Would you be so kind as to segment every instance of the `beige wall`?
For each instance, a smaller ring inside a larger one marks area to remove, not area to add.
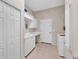
[[[77,0],[72,0],[72,51],[74,56],[77,57],[78,55],[78,8],[77,4],[78,4]]]
[[[36,17],[38,20],[38,23],[39,21],[39,20],[48,19],[52,19],[53,21],[53,25],[54,25],[53,29],[55,29],[55,35],[56,37],[58,33],[63,32],[65,31],[63,31],[63,27],[65,24],[65,10],[64,6],[60,6],[58,7],[57,7],[45,10],[36,12],[34,13]],[[39,25],[40,23],[37,24]]]

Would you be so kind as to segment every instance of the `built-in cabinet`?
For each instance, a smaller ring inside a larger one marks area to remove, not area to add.
[[[31,29],[37,29],[37,21],[35,17],[29,13],[27,12],[26,14],[26,11],[24,15],[25,19],[25,23],[28,24],[28,28]]]
[[[25,56],[27,56],[35,47],[35,36],[31,36],[27,38],[25,38]]]
[[[37,39],[39,38],[40,32],[27,32],[29,33],[25,33],[24,38],[24,50],[25,56],[28,56],[29,53],[33,51],[32,50],[36,47],[36,43],[39,41]]]
[[[20,11],[17,9],[9,5],[8,5],[5,3],[1,1],[0,2],[0,59],[20,59],[20,32],[21,34],[20,29],[20,24],[21,26],[20,17]]]

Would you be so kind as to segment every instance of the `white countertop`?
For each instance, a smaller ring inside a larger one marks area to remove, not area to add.
[[[24,34],[24,39],[29,38],[35,36],[40,35],[40,32],[29,32]]]

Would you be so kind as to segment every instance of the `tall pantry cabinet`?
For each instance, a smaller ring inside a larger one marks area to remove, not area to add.
[[[0,2],[0,59],[22,59],[20,58],[21,52],[20,48],[22,48],[20,46],[21,38],[20,34],[21,36],[21,25],[20,27],[21,23],[21,16],[20,18],[21,14],[20,16],[20,11],[17,9],[13,7],[12,6],[5,3],[1,1]]]

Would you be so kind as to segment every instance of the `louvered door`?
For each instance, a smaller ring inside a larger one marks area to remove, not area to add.
[[[4,16],[3,18],[4,13],[3,15],[4,11],[3,10],[3,5],[1,1],[0,4],[0,59],[3,59],[4,57],[4,43],[3,34],[3,30],[4,18],[3,20]]]
[[[0,1],[0,59],[20,59],[20,32],[21,34],[20,29],[20,24],[21,26],[20,19],[20,11],[17,9],[7,4]]]

